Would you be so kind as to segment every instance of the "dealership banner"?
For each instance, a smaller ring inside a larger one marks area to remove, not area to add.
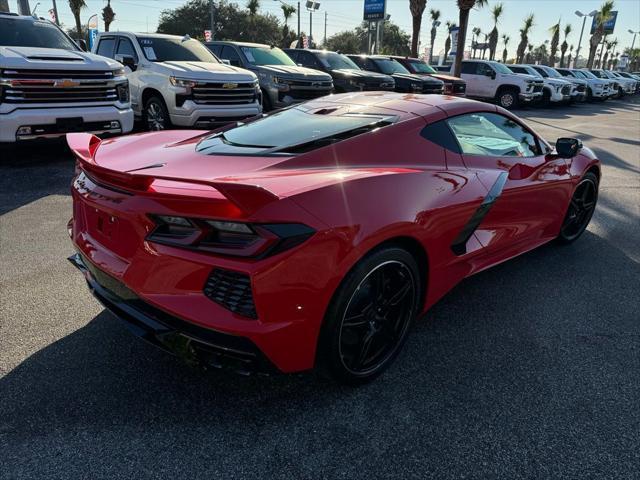
[[[89,18],[87,25],[87,28],[89,44],[89,50],[91,50],[93,46],[98,33],[98,17],[96,13]]]
[[[604,33],[608,35],[609,34],[613,34],[617,18],[618,11],[612,11],[610,17],[604,24]],[[597,15],[593,17],[590,34],[594,34],[597,26]]]
[[[364,0],[364,12],[363,19],[366,21],[371,21],[384,20],[386,12],[386,0]]]
[[[450,56],[455,56],[457,51],[458,35],[459,31],[459,27],[455,26],[456,27],[451,27],[449,31],[450,32],[451,42],[451,49],[449,53],[447,54]]]

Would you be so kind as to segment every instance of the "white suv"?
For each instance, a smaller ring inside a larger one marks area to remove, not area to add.
[[[543,81],[533,76],[516,74],[503,64],[495,61],[475,60],[466,60],[462,62],[461,76],[467,83],[466,96],[487,100],[496,101],[501,107],[509,109],[515,108],[521,103],[529,103],[542,97]]]
[[[0,12],[0,142],[13,142],[32,139],[61,137],[70,132],[86,131],[97,134],[112,134],[125,133],[132,130],[134,117],[129,100],[129,87],[122,65],[112,60],[83,52],[76,43],[51,22],[33,17]]]
[[[149,130],[162,130],[172,125],[189,127],[208,128],[257,115],[262,112],[261,93],[256,75],[250,71],[221,63],[203,44],[187,36],[183,37],[170,35],[121,32],[104,32],[99,35],[94,45],[94,52],[115,59],[125,65],[130,85],[133,110],[142,119]]]

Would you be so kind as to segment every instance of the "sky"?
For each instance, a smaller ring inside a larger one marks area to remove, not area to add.
[[[577,9],[586,14],[599,8],[604,0],[489,0],[489,6],[479,10],[473,10],[470,15],[469,30],[476,25],[484,32],[489,32],[493,27],[490,11],[496,3],[504,3],[504,12],[498,27],[500,34],[505,33],[512,37],[508,48],[510,57],[514,56],[519,38],[518,31],[527,13],[535,13],[535,24],[530,37],[530,42],[537,46],[551,37],[548,29],[560,19],[563,28],[567,22],[574,28],[567,41],[577,47],[583,20],[574,14]],[[184,4],[187,0],[111,0],[112,7],[116,13],[116,19],[110,30],[134,31],[139,32],[156,31],[158,16],[163,9],[172,9]],[[327,36],[346,30],[351,30],[362,21],[363,0],[319,0],[321,5],[319,11],[313,15],[314,38],[321,39],[324,34],[324,14],[327,13]],[[608,38],[617,38],[619,42],[618,50],[631,46],[633,36],[627,30],[640,31],[640,0],[615,0],[615,7],[619,12],[614,34]],[[431,8],[440,10],[442,24],[438,31],[434,50],[434,54],[443,49],[446,36],[445,21],[458,22],[458,10],[455,0],[428,0],[420,36],[422,48],[429,46],[431,24],[428,13]],[[412,21],[409,9],[409,0],[387,0],[387,13],[391,15],[391,20],[410,34]],[[66,0],[57,0],[60,19],[66,26],[74,26],[74,20]],[[88,6],[82,13],[83,23],[94,13],[100,13],[107,0],[85,0]],[[261,13],[272,13],[283,19],[279,0],[260,0]],[[301,26],[304,31],[309,30],[309,15],[302,0]],[[587,18],[581,51],[586,55],[591,18]],[[52,5],[51,0],[41,0],[36,12],[43,17]],[[234,0],[239,6],[246,6],[246,0]],[[297,20],[295,14],[290,20],[290,25],[296,26]],[[15,8],[16,0],[9,0],[11,8]],[[636,47],[640,47],[640,33],[636,39]],[[31,8],[36,5],[37,0],[30,0]],[[288,3],[295,5],[297,0],[284,0]],[[100,19],[99,29],[104,28]],[[497,51],[502,52],[501,42]],[[470,43],[470,34],[466,40]]]

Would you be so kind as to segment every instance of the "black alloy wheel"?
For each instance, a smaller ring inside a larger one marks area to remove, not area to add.
[[[349,273],[335,297],[329,309],[321,337],[319,352],[319,365],[323,371],[339,382],[354,385],[368,382],[384,371],[391,363],[400,350],[419,305],[420,279],[415,260],[407,251],[396,247],[387,247],[367,257]]]
[[[579,183],[575,190],[570,202],[558,239],[562,243],[568,244],[576,240],[586,229],[590,221],[595,210],[598,196],[598,180],[595,174],[588,172]]]

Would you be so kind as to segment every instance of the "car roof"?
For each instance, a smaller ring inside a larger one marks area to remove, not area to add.
[[[231,41],[223,40],[217,41],[219,40],[214,40],[209,42],[205,42],[205,45],[218,44],[229,44],[238,46],[255,47],[266,47],[270,49],[271,45],[258,43],[246,42]],[[273,45],[274,48],[279,48],[275,45]]]

